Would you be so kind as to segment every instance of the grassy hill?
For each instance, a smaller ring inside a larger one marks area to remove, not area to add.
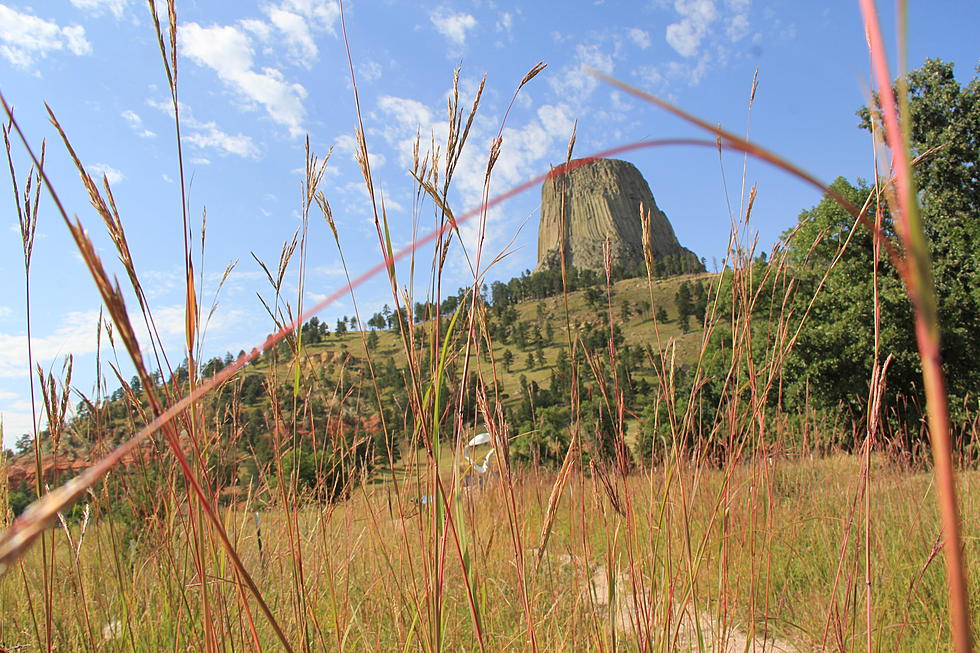
[[[673,350],[678,367],[694,360],[704,331],[696,318],[683,329],[676,304],[678,290],[685,281],[710,286],[716,275],[696,274],[653,280],[652,285],[644,278],[623,279],[608,288],[598,286],[548,298],[514,303],[505,317],[512,330],[523,323],[529,337],[521,347],[514,336],[480,337],[482,355],[472,358],[471,365],[483,379],[496,378],[503,410],[510,414],[522,402],[522,387],[547,387],[562,351],[568,353],[570,341],[581,350],[582,337],[613,324],[618,330],[617,352],[635,351],[629,362],[632,380],[655,380],[651,357],[660,347]],[[306,417],[294,426],[302,440],[321,431],[342,432],[349,444],[361,431],[380,430],[378,392],[384,405],[393,401],[408,413],[404,389],[390,374],[395,369],[403,384],[409,380],[408,357],[399,328],[331,333],[315,342],[304,342],[299,350],[301,398],[298,412]],[[284,446],[273,431],[293,430],[293,426],[277,423],[270,388],[276,388],[284,412],[294,412],[289,402],[295,379],[295,342],[263,355],[203,402],[204,410],[215,427],[214,443],[243,454],[259,452],[267,465]],[[69,423],[57,454],[44,464],[45,476],[67,473],[131,436],[144,422],[140,411],[149,411],[146,394],[137,387],[121,388],[94,410],[89,407]],[[32,449],[12,459],[7,467],[12,487],[32,487],[35,467]],[[215,372],[229,356],[200,364],[204,375]],[[626,428],[631,444],[636,440],[637,420],[628,412]],[[417,340],[412,351],[417,363],[426,355],[429,345]],[[217,434],[219,421],[240,424],[237,433]],[[596,357],[608,359],[607,341],[601,338]],[[483,325],[493,327],[495,309],[488,307]],[[431,332],[432,322],[414,324],[416,333]],[[460,355],[467,325],[457,327]],[[494,364],[491,368],[485,347],[490,342]],[[402,429],[398,437],[407,443],[411,434]],[[667,315],[665,320],[654,321],[659,308]],[[253,480],[261,466],[249,463]],[[388,380],[378,380],[388,368]],[[443,329],[451,317],[443,316]],[[507,365],[508,350],[514,361]],[[595,373],[585,368],[585,377]],[[234,474],[226,483],[234,485]]]
[[[693,320],[688,330],[682,329],[677,312],[676,293],[684,281],[701,281],[708,283],[716,277],[712,274],[686,275],[653,281],[652,298],[647,280],[643,278],[624,279],[612,285],[611,319],[622,329],[623,340],[618,346],[626,344],[638,347],[657,346],[657,329],[663,346],[675,346],[679,365],[693,360],[700,345],[702,327]],[[514,307],[520,321],[538,326],[545,341],[543,345],[545,364],[527,365],[527,353],[537,351],[534,345],[522,348],[496,340],[492,342],[498,377],[506,389],[517,387],[519,377],[523,375],[531,382],[546,383],[561,348],[567,349],[569,340],[567,325],[572,325],[572,340],[583,331],[587,322],[599,326],[609,325],[610,311],[604,294],[603,305],[596,309],[587,304],[584,289],[567,294],[568,315],[565,319],[565,299],[560,296],[517,303]],[[314,368],[330,361],[339,361],[345,353],[358,358],[365,357],[365,333],[349,331],[343,335],[332,334],[319,343],[304,345],[304,365]],[[400,366],[407,361],[400,334],[390,330],[378,330],[378,344],[369,352],[376,361],[391,357]],[[267,374],[271,364],[267,359],[250,367],[246,374]],[[667,311],[668,319],[655,325],[653,311],[662,306]],[[514,353],[514,363],[508,371],[502,363],[506,349]],[[285,378],[292,361],[279,363],[278,375]],[[632,306],[630,316],[624,320],[621,308],[625,300]],[[652,303],[652,308],[641,313],[636,307],[643,302]],[[546,338],[545,321],[552,323],[552,338]]]

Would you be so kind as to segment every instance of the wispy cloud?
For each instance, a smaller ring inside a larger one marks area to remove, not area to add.
[[[152,131],[144,128],[142,119],[134,110],[127,109],[121,113],[121,116],[138,135],[144,138],[151,138],[157,135]]]
[[[357,70],[361,80],[369,82],[379,79],[382,75],[382,68],[380,64],[374,61],[367,61],[357,65]]]
[[[55,358],[72,353],[81,354],[95,352],[95,327],[98,317],[98,311],[84,311],[82,312],[70,312],[62,316],[59,327],[50,335],[32,338],[32,351],[35,361],[44,364],[50,364]],[[27,376],[29,372],[27,368],[27,335],[0,333],[0,377],[14,378]]]
[[[475,17],[470,14],[459,12],[454,12],[445,7],[439,7],[430,13],[430,20],[436,30],[450,41],[454,46],[461,46],[465,45],[468,30],[475,28],[477,24]]]
[[[729,41],[733,43],[740,40],[749,34],[750,30],[750,24],[748,16],[750,7],[750,0],[726,0],[726,4],[731,13],[727,18],[726,23],[725,31]]]
[[[95,176],[99,183],[104,175],[111,186],[117,184],[125,179],[125,175],[120,171],[104,163],[96,163],[86,166],[86,170],[91,174]]]
[[[70,0],[71,4],[75,7],[91,13],[95,15],[100,15],[106,12],[112,13],[116,19],[121,18],[127,5],[129,4],[129,0]]]
[[[258,158],[260,153],[250,137],[241,133],[232,135],[225,132],[213,121],[202,121],[197,119],[189,105],[180,102],[181,122],[184,132],[181,139],[201,149],[213,149],[224,155],[234,155],[246,158]],[[151,98],[146,101],[151,106],[173,117],[174,113],[172,102],[167,101],[159,101]]]
[[[66,50],[75,55],[84,55],[91,52],[91,45],[86,38],[84,28],[79,25],[60,26],[56,23],[27,13],[22,13],[0,3],[0,55],[16,67],[30,69],[38,59],[46,57],[49,53]]]
[[[357,150],[357,143],[355,137],[350,134],[341,134],[335,141],[335,147],[338,152],[346,154],[350,156],[352,160],[356,160],[355,154]],[[387,159],[382,153],[375,151],[369,151],[369,159],[372,168],[379,168],[385,165]]]
[[[630,28],[627,32],[628,38],[638,47],[644,50],[650,47],[651,43],[651,39],[649,33],[644,30],[637,28]]]
[[[224,154],[231,154],[245,158],[258,158],[259,150],[253,143],[250,137],[241,133],[233,135],[227,133],[218,128],[214,121],[202,123],[196,123],[193,127],[194,131],[185,137],[187,141],[202,149],[213,148]]]
[[[546,169],[548,161],[562,156],[573,125],[573,109],[566,103],[541,105],[532,117],[521,125],[507,127],[503,130],[501,151],[493,170],[494,188],[505,188],[513,186]],[[403,165],[409,164],[416,135],[421,130],[423,143],[428,142],[430,133],[437,143],[444,142],[449,127],[445,121],[434,121],[436,112],[413,98],[385,96],[378,100],[378,109],[385,118],[386,127],[381,133],[389,145],[398,152]],[[461,198],[460,208],[466,209],[479,205],[482,197],[489,148],[497,133],[498,121],[488,118],[474,122],[467,145],[464,149],[456,169],[454,185]],[[505,235],[513,232],[514,218],[496,210],[491,210],[484,245],[491,249],[500,244]],[[479,225],[474,221],[461,225],[460,231],[467,248],[473,248],[478,240]],[[612,65],[601,56],[593,58],[593,62],[605,67]],[[592,51],[587,51],[582,54],[588,58]]]
[[[614,55],[597,43],[580,43],[575,48],[575,55],[571,63],[562,68],[557,75],[549,77],[548,81],[552,88],[558,96],[577,103],[582,103],[589,97],[598,85],[598,81],[586,70],[591,68],[612,76],[614,69]]]
[[[495,27],[498,32],[506,32],[509,36],[512,30],[514,14],[506,11],[500,13],[496,23]]]
[[[34,361],[46,368],[57,360],[69,354],[80,356],[94,353],[97,349],[97,336],[98,310],[65,312],[58,321],[59,325],[54,331],[46,335],[33,337],[31,342]],[[0,332],[0,378],[18,378],[27,376],[27,337],[23,334],[12,334]],[[153,312],[155,326],[166,346],[179,347],[186,326],[183,304],[178,304],[156,307]],[[208,333],[215,334],[240,324],[246,312],[239,309],[217,310],[208,324]],[[150,338],[141,317],[130,315],[140,343],[144,348],[150,344]],[[103,336],[102,346],[106,348],[108,340]]]
[[[634,75],[644,80],[647,84],[662,86],[671,82],[683,82],[689,85],[697,85],[711,69],[727,66],[734,51],[732,45],[751,33],[750,10],[751,0],[675,0],[673,7],[676,19],[665,28],[665,41],[681,58],[677,60],[668,61],[655,66],[644,66],[635,70]]]

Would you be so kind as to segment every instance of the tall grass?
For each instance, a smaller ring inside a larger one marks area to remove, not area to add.
[[[113,282],[80,223],[69,219],[50,180],[7,106],[6,143],[16,134],[35,165],[22,203],[11,155],[7,155],[24,236],[27,281],[41,186],[47,189],[95,280],[113,324],[109,346],[129,354],[142,385],[137,391],[110,365],[124,391],[125,423],[133,435],[75,478],[45,494],[0,535],[0,648],[33,644],[47,650],[521,650],[670,651],[925,650],[952,644],[969,650],[968,578],[960,547],[974,547],[976,532],[960,539],[940,375],[925,363],[937,481],[890,464],[877,442],[887,360],[875,362],[860,457],[826,450],[842,425],[816,413],[784,415],[771,399],[782,387],[784,362],[809,318],[812,296],[800,314],[785,250],[773,251],[764,269],[754,265],[756,246],[747,229],[757,189],[746,190],[745,167],[729,245],[730,275],[715,277],[689,376],[679,374],[677,329],[653,319],[655,416],[670,435],[647,461],[630,454],[637,416],[626,413],[618,364],[624,343],[615,340],[611,266],[607,262],[606,315],[611,339],[600,353],[585,347],[573,313],[581,295],[565,289],[551,318],[571,357],[567,446],[559,470],[518,466],[507,452],[517,438],[502,409],[504,376],[481,289],[500,257],[483,250],[489,208],[539,183],[564,184],[567,172],[595,158],[573,160],[574,130],[563,165],[494,198],[493,169],[501,150],[506,113],[489,148],[481,206],[460,214],[451,207],[453,177],[480,103],[482,83],[468,108],[453,77],[446,144],[416,142],[412,246],[395,251],[385,202],[372,171],[349,43],[348,54],[358,123],[356,152],[377,229],[379,262],[307,311],[302,307],[307,240],[327,235],[310,213],[318,208],[338,249],[341,241],[321,179],[330,153],[320,159],[306,147],[302,229],[284,243],[277,267],[255,259],[268,277],[272,295],[262,299],[276,333],[210,377],[198,369],[206,322],[201,289],[206,220],[200,224],[200,258],[195,264],[193,226],[183,198],[175,3],[169,1],[165,23],[149,3],[174,107],[184,246],[187,382],[179,381],[156,330],[108,181],[91,179],[52,112],[51,118],[116,249],[151,340],[152,363],[145,361],[118,284]],[[392,422],[365,332],[347,339],[337,374],[324,374],[320,349],[304,342],[301,326],[309,317],[380,271],[387,275],[400,325],[385,344],[404,361],[406,398],[401,424]],[[875,245],[901,264],[918,310],[923,360],[935,360],[928,266],[918,250],[908,165],[896,165],[900,213],[909,217],[903,259],[892,242],[878,237]],[[248,374],[264,377],[270,464],[260,467],[257,452],[236,464],[250,474],[228,474],[214,462],[223,450],[245,449],[242,389]],[[612,149],[599,156],[645,147],[685,144],[741,151],[778,165],[823,189],[819,181],[773,154],[614,80],[607,80],[709,129],[715,140],[656,140]],[[59,450],[71,375],[40,375],[50,442],[34,437],[37,493],[45,491],[44,452]],[[452,313],[417,322],[410,317],[417,298],[441,306],[446,260],[464,254],[473,274],[464,302]],[[460,449],[478,431],[488,431],[499,462],[488,484],[473,488]],[[596,401],[614,425],[613,456],[605,460],[593,446],[601,427],[582,411],[583,395],[593,381],[600,390]],[[720,396],[706,395],[709,343],[720,327],[731,331]],[[849,205],[856,222],[882,234],[876,219],[892,180],[886,176],[862,208]],[[119,408],[98,395],[88,401],[90,441],[99,441]],[[298,456],[301,442],[312,450],[318,477],[333,479],[329,488],[302,489]],[[641,210],[650,304],[656,293],[648,215]],[[962,514],[980,517],[973,480],[966,477]],[[471,219],[478,225],[475,251],[465,249],[459,225]],[[936,558],[941,549],[947,557],[948,604]],[[287,277],[300,281],[294,306],[282,291]],[[431,263],[414,259],[419,245],[433,244]],[[518,83],[514,96],[544,68],[538,63]],[[416,266],[430,270],[424,288],[415,287]],[[68,510],[84,499],[84,513]],[[404,278],[395,263],[410,264]]]

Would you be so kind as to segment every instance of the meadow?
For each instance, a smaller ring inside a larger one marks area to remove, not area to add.
[[[158,338],[138,343],[136,319],[153,335],[153,315],[107,181],[92,178],[75,158],[93,206],[117,249],[132,310],[82,227],[57,202],[58,183],[43,174],[43,150],[29,150],[35,166],[22,172],[9,157],[28,279],[27,315],[44,304],[29,293],[30,264],[40,198],[50,193],[100,291],[115,335],[107,350],[132,358],[138,384],[120,377],[116,395],[84,398],[85,411],[69,414],[71,372],[43,377],[38,401],[49,426],[31,445],[35,503],[19,515],[0,514],[0,650],[121,651],[343,650],[401,651],[889,651],[968,650],[979,625],[977,549],[980,504],[972,451],[979,420],[968,402],[950,425],[939,350],[936,298],[905,146],[899,143],[898,108],[882,101],[896,177],[876,178],[861,207],[836,188],[824,188],[853,222],[811,287],[799,282],[797,250],[783,246],[760,258],[747,229],[756,189],[745,192],[722,273],[658,277],[645,225],[646,274],[616,281],[609,266],[593,292],[567,289],[573,271],[560,268],[562,292],[506,307],[488,302],[482,289],[494,266],[479,249],[469,255],[478,275],[447,309],[442,279],[447,256],[458,256],[459,224],[470,219],[485,229],[496,148],[488,154],[485,204],[464,214],[450,205],[453,170],[480,102],[464,103],[453,85],[447,142],[426,155],[422,138],[413,170],[433,260],[414,261],[414,247],[394,250],[360,123],[356,149],[377,226],[377,264],[366,273],[388,275],[394,319],[390,328],[338,332],[312,343],[308,326],[315,313],[368,278],[348,269],[348,284],[313,308],[303,305],[304,250],[314,221],[336,232],[319,156],[307,149],[301,231],[284,245],[278,265],[260,262],[270,284],[265,304],[273,334],[251,351],[216,365],[201,359],[202,306],[185,204],[186,345],[181,366],[171,366]],[[873,253],[873,358],[861,412],[810,407],[806,387],[792,405],[785,370],[820,294],[851,241],[850,233],[865,235]],[[889,358],[879,355],[878,262],[890,261],[911,301],[926,410],[910,421],[886,407]],[[710,132],[703,146],[743,150],[816,184],[804,172],[737,136],[687,117]],[[155,25],[176,115],[178,106],[175,8]],[[76,478],[44,478],[44,463],[84,451],[93,464]],[[708,288],[698,322],[689,329],[677,296],[684,281]],[[549,323],[551,335],[536,348],[516,345],[506,323]],[[467,441],[485,431],[495,460],[482,474],[464,456]],[[401,259],[431,272],[423,290],[398,276]],[[7,153],[23,136],[5,101]],[[873,13],[867,17],[876,64],[885,66]],[[282,291],[287,274],[301,280],[295,302]],[[562,182],[560,167],[528,185]],[[801,250],[815,253],[827,235],[821,232]],[[895,217],[893,233],[880,227],[885,211]],[[75,157],[70,138],[51,115],[66,148]],[[418,301],[440,307],[415,318]],[[542,71],[541,64],[529,70],[516,92]],[[0,483],[0,506],[9,506],[7,485]]]
[[[896,469],[874,456],[868,485],[860,457],[842,454],[755,459],[721,470],[684,465],[616,479],[608,486],[595,476],[573,471],[556,508],[546,549],[540,548],[555,473],[523,470],[511,480],[457,493],[447,509],[448,532],[439,533],[431,510],[417,500],[427,492],[426,465],[400,471],[395,482],[361,484],[345,502],[321,506],[297,499],[288,509],[243,503],[218,510],[221,522],[289,642],[303,650],[519,650],[535,645],[539,650],[766,651],[856,650],[865,648],[869,616],[875,650],[943,650],[948,646],[939,518],[931,475]],[[92,517],[53,531],[48,559],[35,547],[3,584],[3,640],[7,645],[44,643],[45,614],[50,609],[54,646],[62,650],[207,650],[209,638],[217,650],[278,650],[277,635],[244,598],[242,584],[221,548],[194,551],[197,527],[179,487],[169,487],[159,516],[143,523],[138,534],[125,535],[111,513],[98,517],[99,497],[90,498]],[[961,476],[968,559],[975,560],[978,517],[976,476]],[[44,607],[44,569],[50,569],[51,608]],[[201,592],[197,565],[205,567],[207,592]],[[865,611],[870,573],[870,615]],[[863,510],[869,496],[872,515]]]

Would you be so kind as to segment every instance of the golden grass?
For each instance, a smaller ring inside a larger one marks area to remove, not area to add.
[[[319,208],[337,239],[331,209],[318,187],[323,165],[307,148],[303,230],[286,243],[275,272],[263,264],[274,294],[265,304],[277,331],[257,348],[206,380],[198,374],[202,313],[190,240],[190,217],[183,202],[187,383],[157,383],[144,360],[118,285],[111,280],[80,222],[70,220],[42,166],[9,111],[4,136],[17,132],[34,162],[35,216],[39,187],[46,185],[96,282],[121,343],[137,368],[148,405],[129,392],[135,435],[76,479],[41,499],[0,536],[0,646],[60,650],[462,650],[731,650],[732,642],[784,650],[930,650],[953,641],[960,651],[969,649],[967,578],[957,536],[954,480],[942,439],[941,378],[926,364],[939,494],[929,477],[891,468],[871,452],[876,428],[868,426],[866,455],[813,459],[805,446],[784,457],[789,427],[768,401],[804,316],[777,315],[775,334],[760,353],[753,350],[753,244],[738,241],[752,208],[753,188],[732,234],[732,315],[711,314],[704,329],[681,335],[676,323],[630,323],[626,342],[658,344],[654,381],[673,435],[655,469],[631,471],[623,455],[614,462],[582,456],[590,425],[580,417],[582,379],[572,378],[568,448],[560,474],[513,467],[507,454],[509,429],[494,390],[500,381],[512,389],[520,375],[542,382],[548,370],[527,368],[519,355],[512,370],[502,368],[504,346],[490,339],[479,288],[496,259],[482,249],[490,201],[490,179],[502,145],[499,136],[489,149],[482,206],[460,215],[449,202],[453,173],[478,108],[483,84],[468,112],[459,99],[457,70],[448,108],[451,127],[445,147],[418,145],[412,172],[418,185],[415,224],[431,218],[436,230],[418,240],[436,244],[427,288],[406,287],[394,263],[413,250],[393,250],[383,198],[377,194],[358,105],[357,153],[374,216],[381,262],[372,269],[388,273],[394,307],[412,307],[416,294],[440,302],[445,259],[464,219],[479,221],[479,246],[465,256],[475,275],[463,310],[384,335],[367,361],[391,354],[405,365],[411,448],[372,480],[356,474],[346,500],[321,504],[301,492],[298,472],[285,464],[307,432],[299,395],[319,391],[338,416],[363,408],[363,396],[331,396],[332,388],[306,386],[302,369],[331,347],[356,350],[365,334],[351,334],[319,348],[292,337],[308,316],[281,296],[286,273],[303,275],[310,208]],[[271,363],[256,364],[246,374],[264,374],[274,388],[291,381],[291,398],[269,397],[271,462],[231,507],[221,505],[213,456],[240,436],[205,421],[206,396],[259,356],[260,350],[273,350]],[[735,344],[717,421],[702,426],[693,401],[705,379],[702,365],[707,337],[720,322],[731,326]],[[97,185],[50,114],[112,239],[151,334],[153,321],[107,180]],[[477,425],[487,429],[498,455],[497,473],[483,489],[462,489],[457,450]],[[708,130],[719,140],[684,142],[743,151],[777,165],[826,191],[820,182],[776,155],[614,80],[607,80]],[[921,315],[922,355],[929,362],[935,324],[929,312],[929,280],[919,256],[909,266],[893,243],[881,238],[880,246],[897,261]],[[181,169],[176,4],[167,2],[168,39],[151,2],[150,6],[176,115],[177,157]],[[571,316],[586,312],[581,292],[545,300],[557,337],[579,363],[584,355]],[[160,429],[178,467],[141,466],[125,476],[116,464]],[[678,280],[617,283],[616,299],[670,306]],[[974,552],[980,519],[974,476],[963,475],[964,549]],[[45,393],[53,433],[61,434],[66,416],[53,377]],[[33,221],[18,204],[29,284]],[[621,455],[637,423],[616,417],[615,447]],[[92,518],[71,524],[62,513],[82,499]],[[173,373],[158,337],[149,344],[156,368]],[[684,360],[693,367],[689,388],[675,385],[675,367]],[[452,363],[460,366],[459,382],[446,397],[441,382]],[[468,415],[462,406],[473,370],[477,407]],[[944,600],[940,550],[947,556],[951,600]],[[874,232],[866,207],[845,206]],[[518,307],[521,319],[536,320],[536,302]],[[602,399],[610,411],[619,404],[601,379]],[[764,274],[786,275],[785,260],[776,259]],[[614,347],[609,348],[614,394],[619,391]],[[519,82],[515,95],[544,68],[539,63]],[[312,447],[335,453],[336,442],[321,440]],[[900,205],[914,227],[914,202]],[[593,358],[582,373],[604,374]],[[366,278],[347,279],[351,291]],[[561,167],[547,177],[560,184]]]

